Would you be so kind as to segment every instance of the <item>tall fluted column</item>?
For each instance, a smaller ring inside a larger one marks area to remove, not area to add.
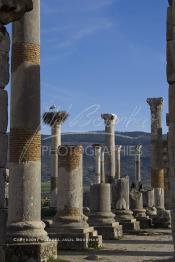
[[[111,183],[115,178],[115,127],[117,119],[117,116],[114,114],[102,114],[101,116],[105,123],[105,147],[106,145],[105,152],[105,167],[106,177],[106,181]]]
[[[101,183],[101,159],[102,149],[101,145],[97,144],[94,144],[93,146],[95,150],[96,164],[96,183],[99,184]]]
[[[169,187],[170,197],[170,206],[172,218],[172,228],[173,236],[174,248],[175,246],[175,189],[174,191],[175,185],[175,57],[175,52],[174,48],[175,42],[175,26],[174,22],[175,16],[175,1],[173,1],[175,0],[169,1],[169,6],[167,12],[167,78],[169,85],[169,113],[167,118],[167,122],[169,129],[168,141],[169,161],[169,183],[170,189]]]
[[[135,145],[135,183],[138,187],[141,182],[141,153],[142,147],[141,145],[137,145],[136,147]]]
[[[115,177],[116,179],[120,179],[121,177],[121,152],[122,146],[120,145],[116,145],[115,148],[115,160],[116,158],[115,167]]]

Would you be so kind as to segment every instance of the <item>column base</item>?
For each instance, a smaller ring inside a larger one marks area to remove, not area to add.
[[[46,242],[48,241],[48,237],[47,232],[43,229],[45,228],[45,224],[41,221],[37,222],[29,221],[25,221],[27,222],[23,222],[13,223],[9,224],[7,228],[6,239],[6,243],[10,244],[14,244],[18,243],[21,244],[21,242],[26,243],[39,243]]]
[[[115,222],[115,214],[114,214],[111,212],[107,213],[103,212],[96,212],[90,214],[88,222],[90,226],[93,226],[98,232],[102,237],[104,240],[110,240],[121,239],[123,236],[123,230],[121,224],[120,226],[118,222]]]
[[[116,214],[116,218],[117,222],[119,222],[123,227],[123,232],[126,233],[132,233],[140,231],[140,225],[139,221],[135,221],[137,220],[132,216],[133,212],[130,210],[118,210],[114,213]]]
[[[3,247],[3,243],[4,245],[5,243],[6,238],[5,240],[7,226],[8,210],[6,209],[0,209],[0,226],[1,224],[0,229],[0,262],[5,262],[5,255]]]
[[[5,243],[5,239],[7,227],[7,226],[8,210],[6,209],[0,209],[0,244],[4,244]]]
[[[147,207],[146,210],[146,215],[150,217],[151,218],[157,215],[157,209],[154,207]]]
[[[5,261],[12,262],[30,262],[28,261],[35,262],[47,262],[49,258],[52,258],[56,259],[57,257],[57,242],[46,242],[44,243],[24,243],[10,244],[4,245]]]
[[[56,239],[58,242],[57,246],[58,250],[74,250],[81,251],[90,248],[98,248],[102,247],[102,236],[98,235],[97,231],[95,231],[93,227],[81,228],[70,228],[64,227],[56,228],[52,227],[48,229],[48,231],[49,237],[52,239]]]
[[[149,218],[146,214],[146,210],[144,209],[135,209],[137,210],[133,210],[134,216],[136,219],[136,220],[140,222],[140,228],[143,229],[152,227],[152,219]]]
[[[103,240],[118,240],[122,238],[123,236],[123,228],[121,224],[120,226],[118,222],[115,222],[110,224],[104,225],[102,225],[94,226],[95,230],[97,230],[98,234],[102,235]]]
[[[171,214],[169,210],[161,209],[157,209],[157,215],[152,218],[153,223],[154,227],[159,228],[171,228]]]

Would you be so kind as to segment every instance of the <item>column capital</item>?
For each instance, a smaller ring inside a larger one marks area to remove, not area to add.
[[[152,109],[153,109],[163,105],[163,97],[158,97],[160,98],[149,98],[146,100],[148,104],[148,106],[149,104]]]
[[[141,154],[142,146],[143,145],[136,145],[135,148],[135,153],[137,154]]]
[[[94,144],[92,145],[94,149],[102,149],[103,145],[101,144]]]
[[[115,124],[118,119],[117,115],[108,113],[103,113],[105,114],[101,114],[101,118],[104,119],[105,123]]]
[[[33,8],[33,1],[31,0],[22,0],[18,1],[14,0],[0,0],[0,23],[3,24],[7,24],[20,19],[21,18],[22,18],[25,13],[31,11]]]

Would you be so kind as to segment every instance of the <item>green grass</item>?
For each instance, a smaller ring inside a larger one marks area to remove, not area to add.
[[[42,182],[41,187],[42,194],[43,193],[49,193],[50,191],[50,182]]]
[[[41,189],[42,193],[49,193],[50,191],[50,182],[42,182],[41,185]],[[84,186],[84,192],[89,191],[89,186]]]

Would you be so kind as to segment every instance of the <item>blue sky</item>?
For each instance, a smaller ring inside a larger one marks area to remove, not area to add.
[[[161,0],[51,0],[41,0],[41,37],[42,111],[47,110],[50,105],[54,104],[61,110],[66,110],[70,112],[70,116],[63,128],[63,132],[98,130],[104,130],[104,124],[100,117],[101,113],[107,112],[116,113],[119,119],[116,129],[119,131],[150,131],[150,113],[149,108],[145,101],[147,97],[156,97],[163,96],[165,100],[164,109],[164,133],[166,130],[165,115],[167,111],[167,100],[168,86],[166,80],[166,16],[167,0]],[[50,132],[49,128],[43,127],[43,132],[46,133]]]

